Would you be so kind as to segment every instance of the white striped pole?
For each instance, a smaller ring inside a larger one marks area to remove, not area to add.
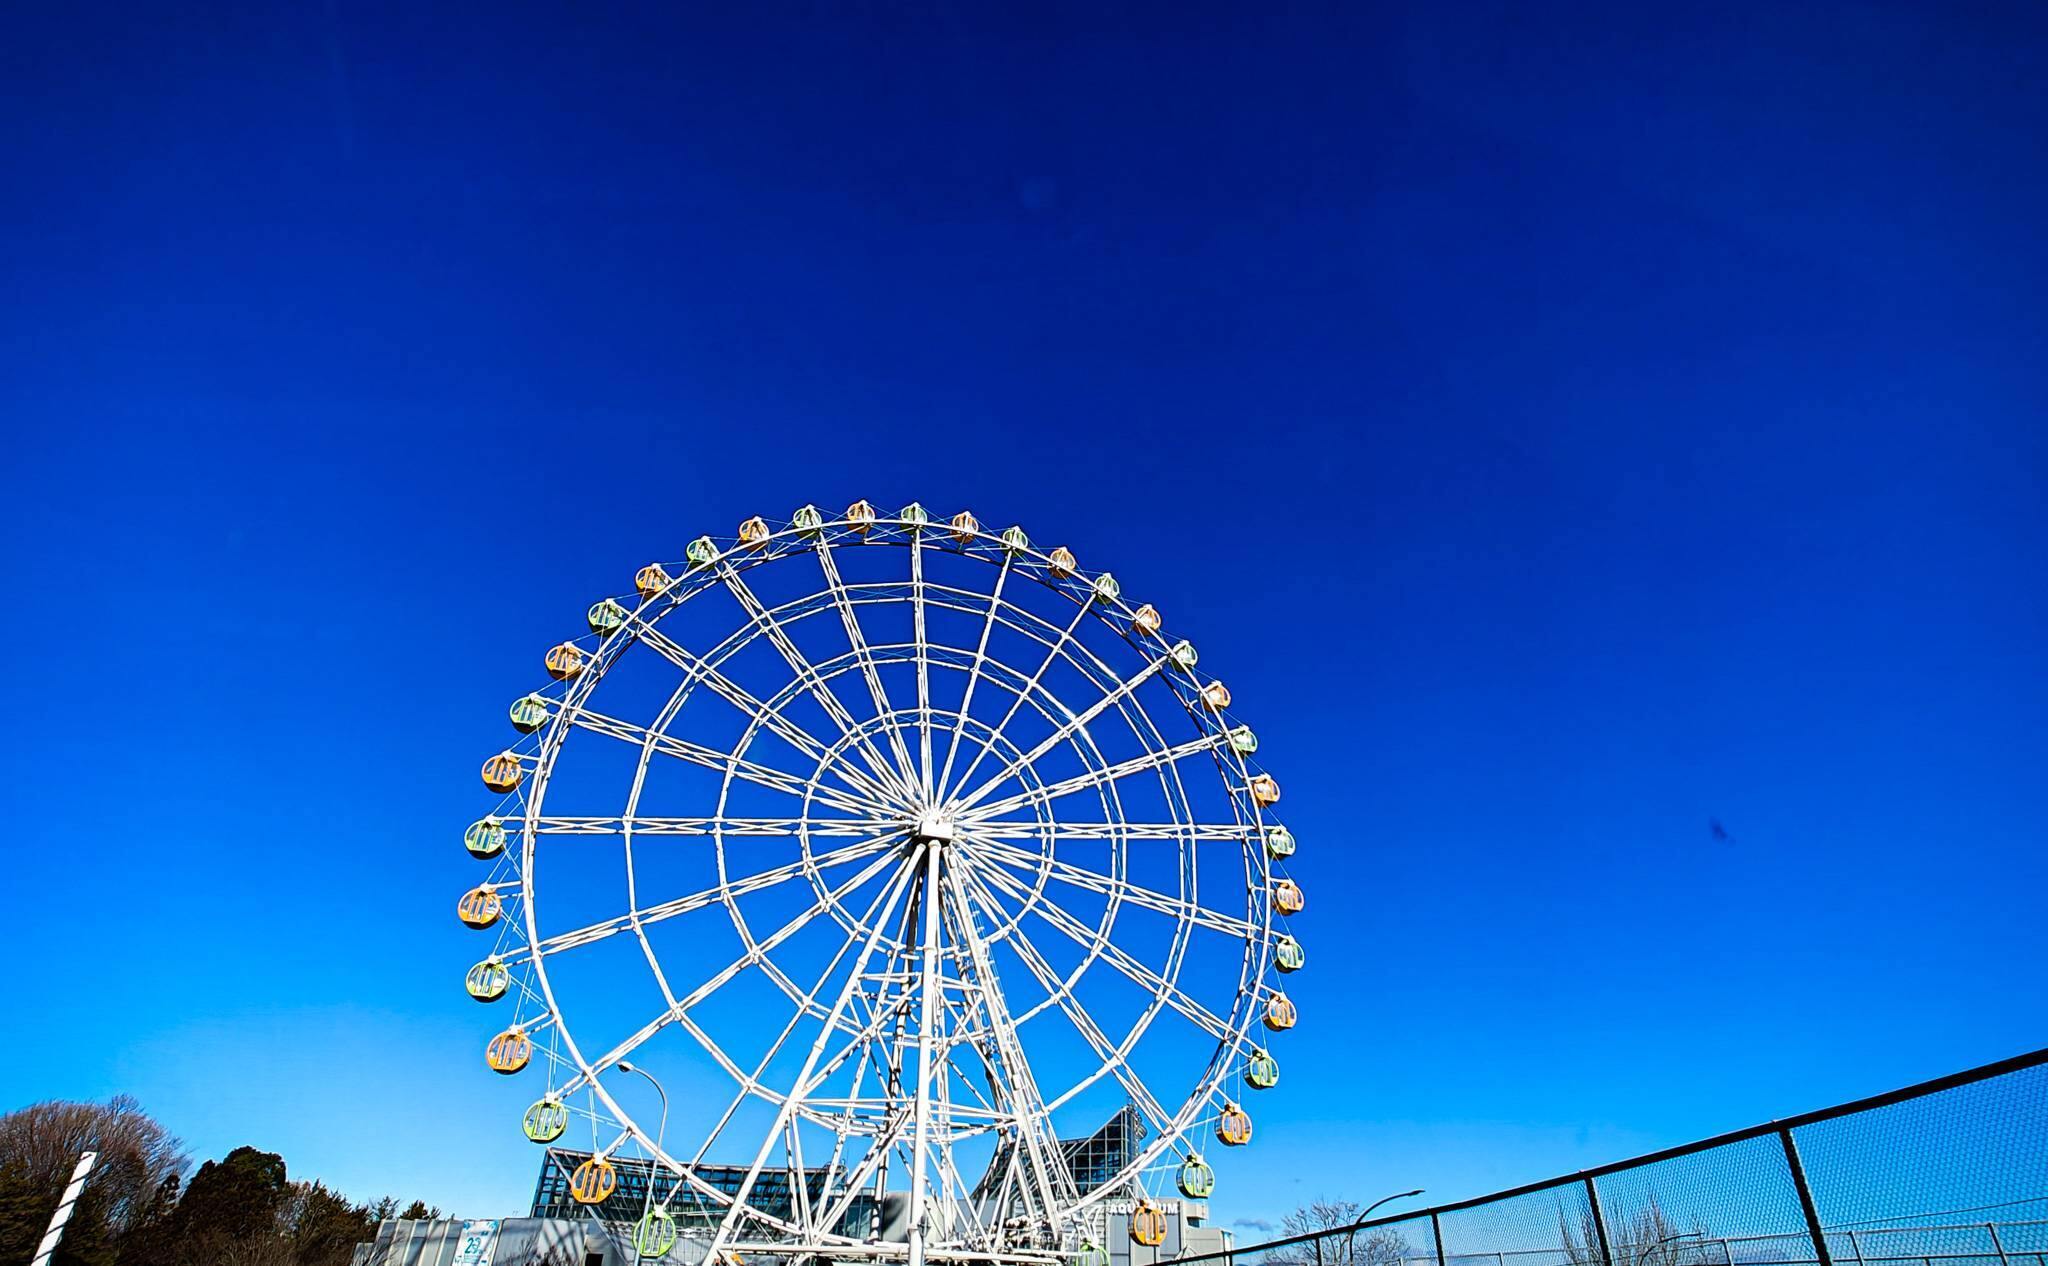
[[[62,1238],[65,1227],[97,1158],[97,1152],[87,1151],[82,1153],[58,1207],[54,1212],[47,1231],[30,1266],[47,1266]]]

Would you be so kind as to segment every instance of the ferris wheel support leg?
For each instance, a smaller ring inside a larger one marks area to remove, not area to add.
[[[909,1215],[909,1266],[925,1266],[929,1210],[926,1198],[927,1156],[930,1137],[931,1091],[937,1043],[934,1027],[937,1022],[939,951],[939,930],[941,846],[935,841],[927,844],[922,910],[923,919],[918,1074],[915,1108]]]

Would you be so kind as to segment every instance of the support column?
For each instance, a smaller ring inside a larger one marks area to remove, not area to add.
[[[939,840],[928,840],[925,845],[925,873],[922,895],[922,949],[918,1076],[914,1112],[914,1140],[909,1207],[909,1266],[925,1266],[929,1210],[926,1197],[932,1083],[937,1047],[935,1029],[938,1014],[939,922],[941,848]]]

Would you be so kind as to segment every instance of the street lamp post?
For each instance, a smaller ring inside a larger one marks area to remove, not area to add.
[[[638,1074],[648,1080],[660,1097],[661,1111],[656,1140],[657,1153],[664,1150],[666,1120],[669,1106],[665,1090],[652,1074],[627,1060],[619,1060],[615,1066],[621,1072]],[[658,1161],[650,1160],[643,1200],[642,1218],[634,1233],[635,1266],[643,1266],[645,1259],[639,1243],[641,1232],[640,1227],[644,1227],[651,1205],[658,1165]]]

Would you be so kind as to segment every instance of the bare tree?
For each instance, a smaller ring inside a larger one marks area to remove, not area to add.
[[[1412,1253],[1409,1243],[1396,1229],[1384,1227],[1355,1231],[1363,1207],[1354,1201],[1319,1198],[1294,1210],[1282,1219],[1278,1239],[1314,1234],[1314,1239],[1273,1249],[1260,1259],[1264,1266],[1394,1266]]]
[[[1691,1227],[1683,1227],[1664,1211],[1654,1193],[1634,1212],[1607,1215],[1607,1242],[1615,1266],[1698,1266],[1706,1250],[1693,1240],[1707,1237],[1707,1227],[1695,1217]],[[1559,1205],[1559,1239],[1570,1266],[1607,1266],[1600,1254],[1601,1235],[1589,1206],[1579,1205],[1575,1218]]]
[[[66,1256],[84,1263],[114,1262],[127,1242],[139,1240],[167,1211],[187,1162],[179,1141],[142,1112],[136,1100],[122,1095],[101,1104],[47,1100],[0,1116],[0,1260],[28,1260],[81,1152],[99,1152],[99,1162],[72,1215],[65,1242]]]

